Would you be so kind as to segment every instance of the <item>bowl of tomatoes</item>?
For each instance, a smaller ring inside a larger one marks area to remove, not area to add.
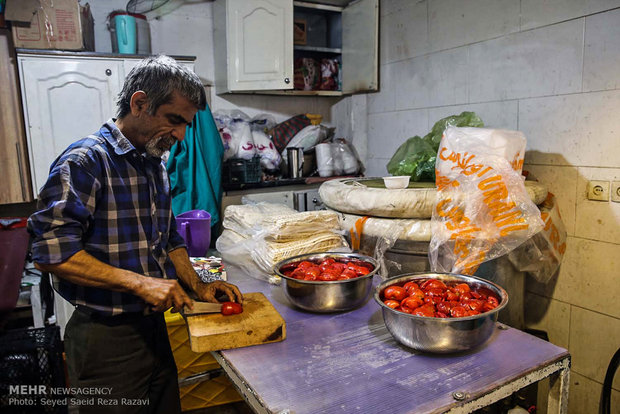
[[[372,292],[372,280],[378,269],[378,262],[372,257],[356,253],[327,252],[301,255],[289,258],[278,263],[274,268],[274,272],[282,278],[282,285],[285,295],[292,304],[304,310],[321,313],[345,311],[357,308],[368,300]]]
[[[494,331],[499,312],[505,307],[508,301],[508,295],[505,290],[496,284],[474,276],[445,273],[411,273],[387,279],[375,288],[374,298],[381,307],[385,324],[388,330],[397,341],[410,348],[420,351],[436,353],[449,353],[469,350],[481,345],[488,340]]]

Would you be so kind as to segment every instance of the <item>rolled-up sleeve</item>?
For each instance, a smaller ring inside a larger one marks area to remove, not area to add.
[[[168,252],[169,252],[181,247],[186,247],[185,240],[180,235],[177,230],[176,221],[175,217],[172,216],[169,233],[168,244]]]
[[[39,194],[39,210],[28,219],[28,229],[32,238],[32,250],[34,262],[45,264],[57,264],[65,261],[73,255],[84,248],[83,236],[88,230],[92,222],[96,204],[97,194],[100,188],[100,183],[93,173],[96,171],[91,162],[85,161],[83,154],[70,154],[58,161],[51,170],[49,178]]]

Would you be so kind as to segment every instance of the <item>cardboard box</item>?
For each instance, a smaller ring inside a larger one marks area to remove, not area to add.
[[[94,21],[88,4],[81,6],[77,0],[6,0],[5,20],[11,21],[13,38],[15,47],[35,49],[84,50],[94,51]]]

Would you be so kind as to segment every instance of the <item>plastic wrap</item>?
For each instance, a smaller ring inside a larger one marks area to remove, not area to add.
[[[524,179],[520,172],[521,161],[505,157],[515,149],[525,148],[525,136],[515,131],[491,131],[502,139],[494,139],[495,144],[504,141],[506,145],[488,145],[488,130],[473,128],[460,128],[448,127],[445,132],[439,147],[436,169],[437,198],[432,213],[432,235],[429,250],[432,271],[474,274],[481,263],[497,258],[511,251],[543,229],[544,225],[539,211],[525,190]]]
[[[339,232],[338,219],[336,213],[324,211],[297,212],[282,204],[267,203],[261,202],[227,207],[224,216],[223,226],[225,230],[216,242],[216,247],[226,263],[240,267],[252,276],[273,283],[277,280],[272,273],[273,266],[280,261],[293,256],[309,253],[343,250],[349,250],[345,240]]]
[[[224,161],[231,158],[239,158],[249,160],[256,154],[256,151],[249,123],[250,119],[244,112],[237,110],[219,110],[213,113],[213,116],[221,136],[225,151],[223,157]]]
[[[513,251],[509,253],[508,257],[511,262],[519,271],[526,272],[536,279],[538,282],[546,283],[551,279],[558,269],[562,261],[566,248],[566,240],[567,234],[554,195],[549,193],[544,203],[539,207],[541,212],[541,217],[544,222],[544,228],[540,232]]]

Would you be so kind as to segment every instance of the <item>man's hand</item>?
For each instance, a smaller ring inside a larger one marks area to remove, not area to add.
[[[183,309],[186,304],[190,309],[194,306],[192,301],[180,285],[176,280],[139,276],[138,282],[133,292],[150,305],[152,310],[158,312],[163,312],[172,307],[172,312],[177,312]]]
[[[231,302],[243,303],[243,296],[236,286],[223,281],[215,281],[207,284],[201,281],[191,263],[189,257],[185,248],[179,248],[168,252],[177,272],[177,276],[184,282],[187,287],[194,291],[200,300],[210,302],[218,302],[216,297],[220,294],[226,294]]]
[[[218,302],[216,297],[219,294],[226,294],[231,302],[243,303],[243,297],[240,290],[234,285],[220,280],[209,283],[203,283],[199,282],[194,284],[193,289],[200,300],[211,302]]]

